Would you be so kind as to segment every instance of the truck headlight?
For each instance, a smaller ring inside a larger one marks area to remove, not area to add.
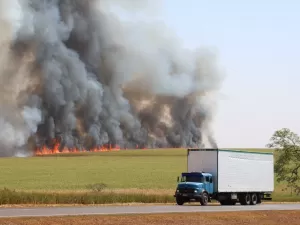
[[[197,188],[195,191],[194,189],[194,193],[197,193],[198,192]]]

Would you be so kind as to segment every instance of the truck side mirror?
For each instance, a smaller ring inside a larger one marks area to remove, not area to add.
[[[179,175],[177,178],[177,184],[179,181]]]

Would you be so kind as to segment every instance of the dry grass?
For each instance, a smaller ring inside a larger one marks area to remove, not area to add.
[[[47,205],[56,204],[81,204],[85,205],[98,204],[128,203],[173,203],[175,198],[171,195],[156,195],[133,193],[117,193],[103,192],[73,193],[52,193],[30,192],[18,192],[7,189],[2,189],[4,190],[0,190],[0,205],[25,204],[49,204]]]
[[[224,224],[233,225],[275,225],[279,224],[300,225],[300,211],[258,211],[256,212],[240,212],[206,213],[197,213],[175,214],[160,214],[150,215],[106,216],[94,216],[62,217],[40,218],[24,218],[0,219],[0,225],[56,225],[60,224],[69,225],[82,225],[86,224],[91,225],[124,225],[128,224],[149,225],[189,225],[193,224],[210,225],[226,225]]]
[[[100,193],[106,193],[125,194],[134,194],[153,195],[172,195],[174,192],[174,188],[172,189],[146,189],[132,188],[129,188],[125,189],[104,189],[99,192]],[[88,193],[92,191],[87,189],[83,189],[81,190],[76,190],[72,191],[68,190],[58,190],[52,191],[46,190],[34,191],[26,190],[22,192],[30,193],[30,192],[47,194],[52,193],[66,194],[83,193]]]

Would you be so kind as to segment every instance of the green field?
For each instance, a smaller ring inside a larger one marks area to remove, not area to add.
[[[87,185],[98,183],[105,183],[110,188],[134,188],[151,189],[155,188],[162,189],[174,189],[176,184],[176,178],[180,173],[186,169],[186,150],[134,150],[132,151],[109,152],[85,154],[50,156],[27,158],[10,158],[0,159],[0,167],[1,171],[0,178],[0,187],[19,190],[42,190],[51,191],[55,190],[59,191],[66,190],[85,190]]]
[[[87,153],[72,155],[44,156],[40,157],[24,158],[4,158],[0,159],[0,189],[6,188],[10,190],[23,191],[28,192],[32,191],[36,192],[69,193],[80,192],[80,193],[93,191],[88,185],[94,185],[100,183],[107,185],[106,191],[124,192],[132,194],[137,192],[140,193],[172,195],[176,187],[176,178],[182,172],[186,170],[186,149],[167,149],[163,150],[126,150],[117,152]],[[281,191],[283,185],[276,185],[275,199],[294,198],[289,192]],[[271,151],[267,149],[247,149],[251,151]]]

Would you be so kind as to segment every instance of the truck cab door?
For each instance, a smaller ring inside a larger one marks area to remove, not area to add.
[[[205,181],[204,186],[205,190],[210,194],[214,193],[213,192],[213,183],[212,178],[211,176],[207,176],[206,178],[205,176]]]

